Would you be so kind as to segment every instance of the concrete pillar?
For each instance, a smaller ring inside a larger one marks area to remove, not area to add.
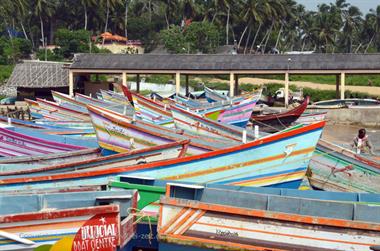
[[[69,95],[72,97],[74,97],[74,79],[73,72],[69,70]]]
[[[288,107],[289,103],[289,72],[286,72],[285,75],[285,88],[284,97],[285,107]]]
[[[340,74],[336,75],[336,99],[338,99],[340,95],[340,75],[338,75]]]
[[[137,74],[136,77],[136,92],[139,93],[140,89],[140,74]]]
[[[341,93],[340,98],[343,99],[345,99],[345,72],[341,72],[340,77],[341,91],[340,89]]]
[[[126,72],[122,72],[122,84],[123,86],[127,86],[127,73]]]
[[[186,97],[189,93],[189,76],[190,75],[186,74],[185,93]]]
[[[180,92],[180,72],[176,72],[176,76],[175,80],[176,86],[176,94],[179,94]]]
[[[235,74],[235,78],[234,89],[234,93],[235,95],[239,95],[239,79],[238,74]]]
[[[230,88],[229,95],[231,98],[234,97],[234,73],[230,72]]]

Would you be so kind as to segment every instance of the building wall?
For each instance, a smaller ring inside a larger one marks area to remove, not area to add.
[[[112,53],[117,54],[142,54],[144,53],[144,49],[142,46],[130,45],[126,45],[114,43],[110,43],[112,44],[103,44],[105,45],[100,44],[96,44],[97,47],[101,49],[102,48],[104,48],[110,50]],[[129,52],[133,52],[131,51],[135,51],[138,53],[126,53]]]

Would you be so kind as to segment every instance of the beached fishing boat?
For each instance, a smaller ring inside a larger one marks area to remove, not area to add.
[[[215,140],[211,138],[205,139],[200,139],[199,136],[194,136],[183,134],[183,132],[146,122],[138,120],[133,121],[133,119],[100,107],[88,106],[88,108],[97,137],[99,145],[104,149],[114,152],[123,152],[135,149],[143,148],[187,139],[191,140],[188,151],[188,153],[193,155],[219,149],[228,146],[234,143],[229,144],[225,141],[221,140]]]
[[[205,136],[210,136],[237,141],[242,141],[243,133],[243,129],[240,127],[222,123],[203,117],[199,114],[185,110],[175,106],[171,105],[171,110],[174,120],[176,128],[181,129],[188,132]],[[253,134],[248,131],[248,140],[252,140],[255,138]]]
[[[219,91],[211,89],[205,86],[204,85],[204,90],[206,98],[209,103],[220,101],[229,101],[230,99],[228,95],[229,95],[229,91]]]
[[[51,91],[54,101],[59,105],[70,109],[79,111],[83,113],[87,113],[87,110],[86,105],[78,101],[66,94],[55,91]]]
[[[304,101],[301,104],[294,108],[285,112],[269,114],[256,115],[252,115],[250,120],[253,125],[258,125],[262,131],[273,132],[279,131],[284,129],[297,120],[305,110],[307,106],[309,101],[309,97],[306,97]]]
[[[339,108],[358,107],[356,108],[365,107],[380,107],[380,101],[372,99],[366,99],[350,98],[348,99],[341,99],[325,100],[316,102],[311,105],[308,106],[308,108],[319,109],[335,109]]]
[[[173,180],[197,183],[213,183],[240,186],[264,186],[297,188],[304,177],[311,157],[325,123],[321,122],[292,130],[270,135],[248,143],[223,149],[186,157],[160,161],[134,166],[111,168],[100,168],[80,170],[70,173],[43,174],[39,175],[6,179],[0,179],[0,192],[35,188],[42,189],[53,187],[61,187],[98,184],[103,183],[111,177],[119,175],[141,175],[158,179]]]
[[[45,166],[58,164],[63,163],[67,163],[82,160],[87,160],[102,156],[100,148],[90,148],[76,151],[64,152],[49,154],[38,155],[30,156],[6,157],[0,158],[0,174],[11,168],[11,166],[15,166],[19,168],[27,168],[27,166]]]
[[[68,115],[63,114],[59,113],[56,109],[49,107],[42,107],[37,101],[26,99],[23,100],[27,103],[30,110],[31,114],[32,117],[38,119],[43,119],[49,121],[70,121],[74,122],[75,121],[79,121],[80,119],[68,116]]]
[[[127,116],[132,116],[134,113],[134,111],[130,109],[127,109],[125,105],[122,105],[117,103],[104,101],[99,99],[96,99],[76,92],[75,96],[75,100],[76,100],[80,102],[85,106],[90,105],[99,106],[119,113],[129,115]]]
[[[0,122],[2,122],[8,126],[9,127],[21,128],[29,129],[33,129],[41,133],[55,135],[86,135],[94,133],[92,126],[86,128],[82,127],[71,128],[73,127],[58,126],[57,123],[59,122],[49,124],[49,122],[47,123],[36,123],[34,122],[0,116]],[[67,126],[73,126],[73,123],[68,123]]]
[[[380,207],[377,200],[375,205],[368,205],[360,203],[349,203],[345,201],[327,201],[320,199],[295,198],[290,196],[279,196],[271,194],[259,194],[247,191],[231,191],[227,189],[217,188],[208,188],[198,185],[193,185],[169,183],[166,195],[160,199],[160,219],[158,225],[159,249],[164,250],[264,250],[337,250],[369,251],[371,246],[377,246],[380,242]]]
[[[128,242],[133,236],[135,232],[134,221],[134,216],[129,214],[137,203],[137,194],[135,190],[128,191],[109,191],[69,192],[45,194],[11,195],[0,195],[0,201],[4,202],[0,208],[0,250],[80,250],[84,251],[95,250],[114,250],[125,247]]]
[[[326,141],[320,140],[316,150],[310,162],[309,166],[310,170],[309,177],[310,184],[315,188],[324,190],[333,191],[362,192],[373,193],[380,193],[380,163],[370,157],[362,156],[342,147]]]
[[[16,177],[18,175],[23,175],[24,178],[29,175],[55,173],[74,172],[80,170],[108,169],[136,165],[153,162],[155,161],[171,159],[183,157],[185,154],[189,143],[188,139],[184,141],[176,142],[137,150],[133,150],[127,153],[121,153],[108,156],[92,158],[90,159],[79,160],[47,166],[34,165],[10,166],[1,166],[2,170],[0,173],[0,178],[10,178],[6,176]]]
[[[320,121],[325,120],[327,113],[328,112],[315,112],[311,113],[307,112],[303,112],[300,117],[295,121],[295,123],[300,124],[307,124],[314,123]]]
[[[26,134],[22,134],[5,128],[0,128],[0,156],[14,156],[37,155],[48,154],[62,152],[72,151],[84,149],[86,147],[69,144],[59,143],[54,141],[50,141],[42,138],[33,137]]]
[[[254,108],[261,95],[252,95],[251,97],[244,100],[238,103],[233,104],[227,107],[218,108],[210,109],[201,112],[202,116],[206,117],[212,120],[240,127],[245,128],[252,114]]]
[[[171,127],[173,126],[173,120],[172,115],[170,111],[169,105],[165,104],[161,104],[148,99],[141,95],[132,92],[132,97],[136,116],[140,118],[145,121],[164,126]]]
[[[52,113],[57,113],[62,114],[70,118],[74,118],[73,120],[78,119],[76,120],[86,121],[90,121],[90,119],[87,113],[68,108],[61,106],[57,103],[46,100],[41,99],[37,98],[37,102],[41,108],[49,109]]]
[[[106,101],[120,104],[125,106],[129,109],[133,110],[133,108],[130,102],[126,97],[121,94],[117,93],[113,91],[107,90],[100,90],[102,98]]]

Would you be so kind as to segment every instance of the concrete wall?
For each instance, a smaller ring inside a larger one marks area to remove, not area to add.
[[[352,108],[330,109],[323,110],[321,109],[307,109],[308,112],[319,111],[327,111],[326,119],[333,123],[345,124],[349,124],[363,126],[376,127],[380,127],[380,107],[378,108]]]

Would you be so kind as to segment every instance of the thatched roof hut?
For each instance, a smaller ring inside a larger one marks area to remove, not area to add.
[[[26,97],[33,98],[37,96],[40,97],[50,97],[50,90],[57,90],[65,92],[69,91],[68,90],[68,64],[60,62],[38,61],[25,61],[16,65],[10,77],[7,82],[6,87],[11,88],[17,88],[17,96],[21,99]]]

